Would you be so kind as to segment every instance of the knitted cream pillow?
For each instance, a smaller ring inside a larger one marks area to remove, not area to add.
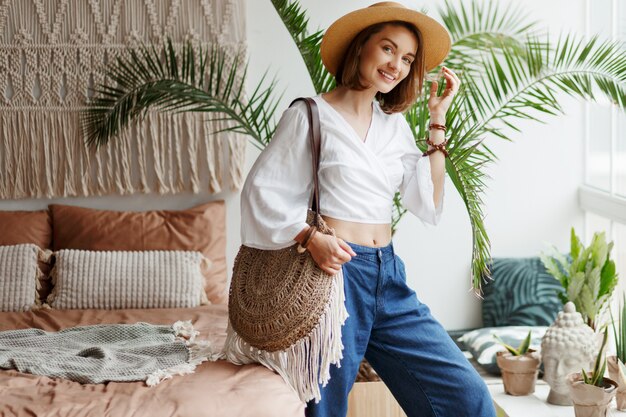
[[[209,303],[203,288],[204,277],[201,271],[202,264],[211,262],[200,253],[195,251],[103,251],[61,250],[54,253],[56,260],[51,276],[54,287],[47,301],[51,307],[61,309],[120,309],[143,308],[187,308]]]
[[[0,246],[0,311],[4,312],[15,311],[26,311],[34,308],[38,308],[40,304],[37,294],[39,279],[43,275],[38,266],[38,260],[46,262],[49,255],[34,244],[17,244],[19,245]]]

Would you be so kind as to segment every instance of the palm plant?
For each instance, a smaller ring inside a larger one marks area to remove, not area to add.
[[[554,94],[560,91],[589,100],[595,100],[593,85],[621,108],[625,108],[626,54],[618,42],[579,39],[575,34],[560,37],[555,46],[538,30],[536,22],[527,23],[519,9],[501,7],[499,2],[454,4],[446,0],[439,13],[453,40],[451,52],[442,64],[455,69],[462,79],[462,84],[448,112],[446,124],[450,133],[446,171],[463,200],[469,215],[473,239],[471,281],[474,292],[480,296],[482,280],[489,279],[490,243],[483,221],[483,196],[486,179],[485,166],[498,159],[483,140],[490,134],[500,139],[512,140],[498,125],[508,126],[519,132],[515,123],[522,119],[541,120],[531,115],[531,110],[552,115],[563,112]],[[197,56],[189,44],[178,54],[169,42],[161,52],[144,47],[120,60],[107,71],[115,86],[101,86],[84,117],[84,124],[90,143],[103,144],[151,107],[164,111],[193,111],[210,113],[229,124],[225,129],[248,134],[260,150],[269,142],[275,129],[273,118],[279,98],[274,97],[275,80],[268,83],[265,75],[248,97],[236,81],[238,75],[244,80],[247,68],[235,65],[236,59],[227,59],[217,48]],[[306,13],[296,0],[272,0],[273,5],[295,42],[305,63],[316,93],[327,91],[334,87],[334,80],[322,65],[319,49],[323,31],[310,32]],[[427,103],[429,86],[425,85],[422,96],[405,114],[415,136],[418,147],[424,151],[429,117]],[[405,211],[397,194],[392,225],[394,232]]]

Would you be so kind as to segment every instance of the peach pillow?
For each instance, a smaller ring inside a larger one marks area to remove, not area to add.
[[[52,234],[51,222],[48,210],[42,210],[38,211],[0,211],[0,241],[0,246],[5,246],[30,243],[38,246],[43,249],[50,249]]]
[[[228,298],[227,285],[225,220],[225,201],[219,200],[184,210],[159,210],[139,212],[102,210],[55,204],[49,206],[52,218],[53,237],[52,244],[54,251],[65,249],[77,249],[99,251],[115,251],[184,250],[199,251],[212,261],[212,268],[204,271],[205,277],[204,287],[210,303],[226,303]]]

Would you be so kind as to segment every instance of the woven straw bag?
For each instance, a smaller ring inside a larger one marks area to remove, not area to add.
[[[313,399],[317,402],[321,399],[319,384],[326,385],[330,377],[329,370],[331,364],[338,364],[342,356],[341,328],[347,316],[343,286],[343,274],[330,275],[319,268],[308,251],[301,253],[297,251],[298,243],[286,248],[277,250],[263,250],[242,245],[235,259],[229,294],[229,321],[224,351],[226,359],[233,363],[240,364],[258,362],[279,373],[298,394],[303,403]],[[316,102],[310,98],[298,98],[290,104],[303,99],[307,105],[314,185],[312,206],[307,215],[307,223],[317,226],[319,231],[334,236],[334,230],[327,226],[319,214],[319,186],[317,173],[319,164],[320,140],[319,117]]]

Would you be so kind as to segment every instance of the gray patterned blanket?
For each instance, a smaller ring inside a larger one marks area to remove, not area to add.
[[[72,327],[58,332],[48,332],[35,328],[0,332],[0,368],[51,377],[66,378],[77,382],[94,384],[110,381],[146,381],[147,385],[152,386],[176,374],[192,373],[198,364],[207,360],[215,360],[218,356],[207,341],[195,341],[197,334],[190,321],[179,321],[170,326],[149,324],[141,322],[134,324],[108,324]]]

